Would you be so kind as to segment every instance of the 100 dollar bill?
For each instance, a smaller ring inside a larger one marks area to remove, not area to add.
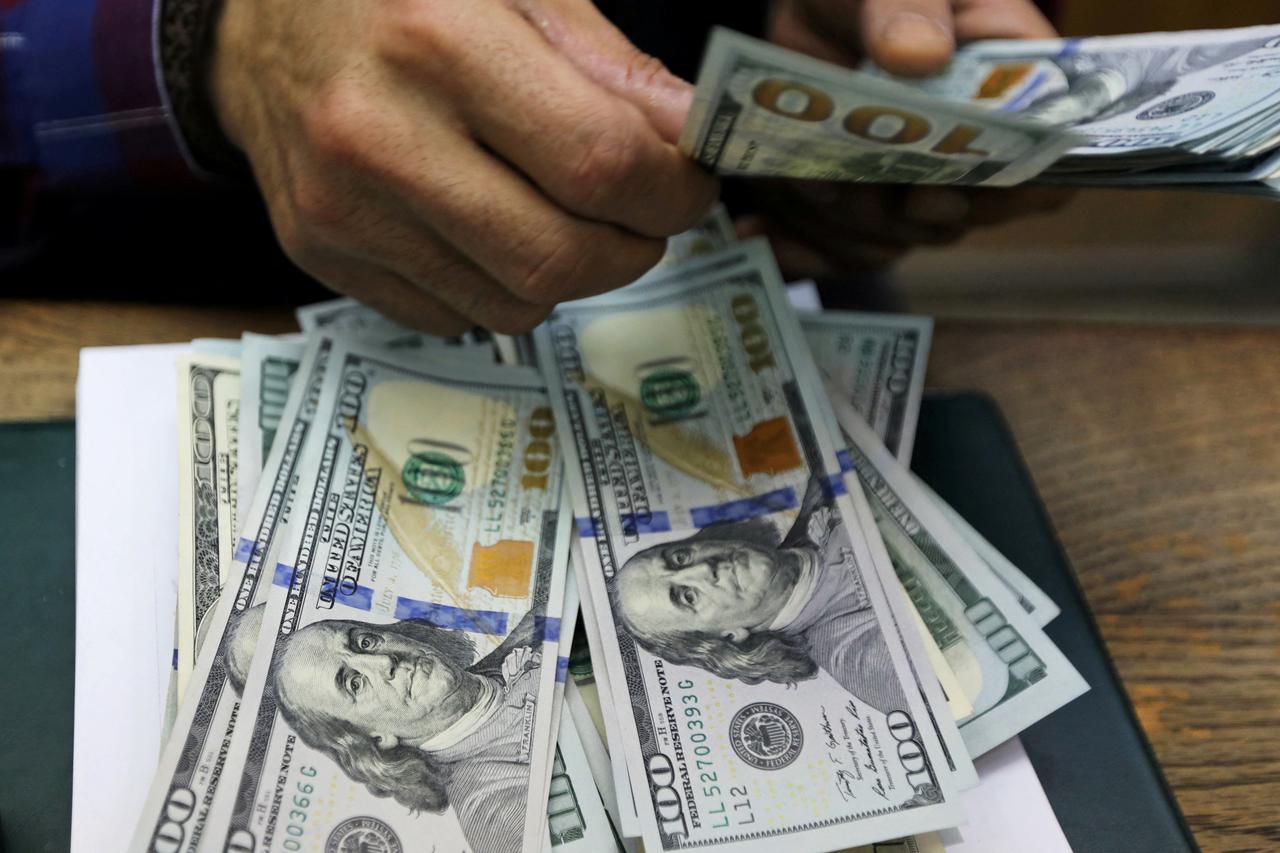
[[[784,838],[797,849],[832,849],[957,823],[954,779],[973,776],[914,629],[899,631],[911,619],[888,567],[877,567],[863,537],[871,530],[839,487],[835,449],[806,380],[797,375],[796,347],[804,344],[766,247],[754,241],[703,259],[698,278],[561,306],[535,334],[540,365],[547,371],[567,456],[588,585],[599,626],[609,681],[629,694],[613,759],[624,758],[650,850],[688,846],[774,848]]]
[[[971,755],[978,757],[1089,689],[1075,668],[1049,640],[985,563],[970,549],[905,470],[896,462],[851,405],[838,395],[838,386],[827,382],[832,406],[848,449],[846,469],[866,495],[898,577],[973,704],[973,714],[960,721],[960,730]]]
[[[817,365],[827,381],[824,389],[832,398],[844,401],[856,411],[904,468],[909,466],[921,401],[932,325],[928,318],[903,315],[826,311],[819,314],[801,314],[801,324]],[[918,477],[908,472],[925,501],[933,505],[974,552],[1014,595],[1020,605],[1042,628],[1060,612],[1050,598]]]
[[[907,86],[866,73],[844,69],[723,29],[713,32],[700,70],[694,100],[680,139],[681,149],[702,164],[724,174],[871,182],[1011,185],[1030,179],[1044,170],[1076,141],[1069,133],[1031,120],[1005,116],[926,95]]]
[[[317,429],[308,445],[286,545],[282,548],[245,691],[241,722],[227,758],[226,781],[214,801],[209,830],[233,850],[328,850],[366,843],[393,850],[428,839],[440,847],[503,851],[539,848],[546,835],[546,803],[560,608],[563,604],[569,518],[560,512],[561,468],[547,396],[536,373],[525,369],[463,366],[445,360],[405,359],[353,344],[335,349],[317,407]]]
[[[306,349],[306,343],[281,337],[244,333],[241,344],[241,426],[243,437],[239,444],[238,475],[241,515],[249,508],[266,460],[282,423],[292,383]]]
[[[182,696],[194,668],[202,621],[215,604],[229,568],[235,542],[237,493],[237,448],[240,394],[240,361],[229,357],[196,353],[178,358],[179,538],[177,582],[178,602],[175,648],[177,662],[176,695]]]
[[[286,427],[272,450],[234,553],[229,578],[215,608],[205,617],[209,625],[169,735],[136,830],[131,850],[195,850],[204,838],[208,825],[209,809],[224,773],[226,757],[238,720],[240,691],[258,631],[251,608],[265,602],[299,472],[299,459],[316,416],[315,406],[332,341],[319,337],[310,344],[286,411]]]
[[[905,465],[909,465],[919,413],[933,325],[931,319],[919,316],[835,311],[800,314],[801,327],[815,362],[873,429],[893,455]]]

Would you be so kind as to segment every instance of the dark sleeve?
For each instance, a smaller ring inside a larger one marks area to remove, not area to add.
[[[251,183],[228,190],[204,179],[212,173],[237,174],[237,156],[219,132],[204,84],[210,36],[220,0],[9,0],[0,8],[0,124],[0,275],[5,295],[104,295],[103,269],[118,273],[109,294],[172,297],[176,270],[197,273],[191,286],[197,302],[220,289],[218,282],[261,261],[273,273],[290,268],[279,253]],[[247,247],[244,256],[232,265],[228,245]],[[217,251],[209,234],[219,235]]]
[[[251,175],[247,161],[225,136],[217,119],[208,85],[214,33],[223,0],[160,0],[160,21],[157,41],[161,74],[175,120],[193,164],[208,174],[247,181]]]

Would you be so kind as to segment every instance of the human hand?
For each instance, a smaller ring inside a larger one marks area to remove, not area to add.
[[[913,248],[942,246],[957,241],[974,228],[990,226],[1057,209],[1071,197],[1071,191],[1057,187],[976,188],[855,184],[832,182],[775,180],[750,182],[753,204],[760,212],[734,220],[739,238],[767,237],[786,279],[824,278],[875,271],[887,267]]]
[[[718,184],[674,147],[693,89],[633,47],[587,0],[395,0],[362,4],[341,0],[226,0],[217,29],[210,79],[211,96],[225,133],[248,157],[279,240],[292,261],[316,278],[407,325],[438,334],[458,334],[475,323],[503,333],[521,333],[541,321],[558,302],[609,290],[635,279],[662,256],[665,237],[694,225],[718,195]]]

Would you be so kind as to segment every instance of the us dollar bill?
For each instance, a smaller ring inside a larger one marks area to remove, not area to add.
[[[724,29],[715,29],[705,53],[692,106],[680,139],[680,148],[702,164],[722,174],[891,183],[1012,185],[1036,176],[1076,142],[1074,135],[1032,120],[1005,116],[928,95],[891,80],[834,66]]]
[[[241,407],[244,438],[239,444],[239,504],[244,510],[248,509],[276,435],[282,422],[293,379],[302,360],[306,347],[305,342],[245,332],[241,340]]]
[[[1280,63],[1280,27],[1270,26],[1058,40],[978,42],[960,49],[945,73],[922,84],[935,95],[1070,128],[1082,140],[1046,172],[1043,180],[1061,183],[1111,186],[1196,185],[1200,188],[1276,197],[1280,165],[1280,89],[1274,82]]]
[[[1056,603],[1021,570],[975,529],[948,503],[939,496],[920,478],[912,475],[915,484],[924,497],[932,504],[977,556],[1008,589],[1022,609],[1042,628],[1059,615],[1060,610]]]
[[[1054,171],[1098,170],[1157,166],[1203,158],[1251,157],[1273,148],[1277,141],[1275,112],[1280,106],[1280,87],[1273,81],[1280,66],[1280,26],[1071,39],[981,41],[960,49],[944,73],[919,83],[924,92],[1073,129],[1082,140]],[[1166,172],[1156,178],[1170,180]]]
[[[802,313],[800,318],[806,341],[818,366],[869,424],[890,451],[904,466],[909,465],[921,403],[932,333],[932,319],[920,316],[836,311],[827,310],[817,313]]]
[[[329,333],[374,344],[381,349],[410,351],[421,350],[447,352],[454,358],[478,364],[493,364],[495,359],[494,346],[488,342],[475,340],[471,333],[455,338],[447,338],[431,335],[402,326],[354,299],[342,298],[297,308],[296,316],[303,332],[325,331]]]
[[[299,307],[295,313],[300,327],[305,334],[322,330],[332,333],[398,330],[408,332],[379,313],[352,298],[344,297]]]
[[[817,365],[827,380],[826,390],[850,404],[904,468],[909,465],[921,401],[932,327],[930,319],[915,316],[826,311],[820,314],[801,314],[801,324]],[[1042,627],[1058,615],[1059,609],[1045,593],[917,476],[910,474],[917,486],[977,555],[1015,595],[1019,605]]]
[[[318,336],[308,347],[296,386],[286,408],[285,425],[267,461],[266,469],[234,551],[229,579],[211,612],[204,616],[209,626],[157,767],[130,849],[195,851],[204,839],[211,803],[224,773],[226,756],[239,714],[239,695],[258,634],[257,606],[265,602],[275,568],[281,535],[287,522],[293,490],[299,475],[299,458],[315,418],[317,397],[332,341]]]
[[[196,338],[191,341],[191,350],[193,354],[221,356],[238,360],[242,355],[240,341],[235,339],[213,338]]]
[[[183,694],[194,667],[201,625],[214,606],[231,562],[236,536],[237,474],[237,449],[240,396],[240,362],[234,358],[210,354],[191,354],[178,357],[178,422],[179,531],[177,621],[175,637],[176,674],[174,689],[175,697]]]
[[[733,243],[737,240],[732,221],[725,206],[721,203],[717,202],[704,218],[697,223],[693,228],[668,238],[666,252],[654,270],[668,269],[685,262],[692,258],[715,251]]]
[[[612,825],[606,812],[572,714],[565,714],[561,717],[552,770],[550,792],[547,805],[549,840],[544,849],[591,853],[606,853],[620,850]]]
[[[611,682],[630,696],[621,713],[622,742],[609,748],[624,755],[649,851],[695,845],[715,849],[752,840],[818,850],[876,841],[956,824],[955,778],[972,773],[889,567],[876,565],[865,537],[876,529],[840,484],[835,444],[816,408],[814,370],[765,243],[754,241],[723,251],[720,267],[693,279],[561,306],[535,334],[539,362],[548,377],[565,450],[589,588]]]
[[[571,653],[569,674],[577,688],[584,709],[588,710],[600,743],[608,745],[623,744],[620,709],[631,701],[626,691],[614,692],[607,670],[603,665],[596,669],[592,660],[604,660],[603,645],[595,607],[588,595],[581,602],[583,641]],[[607,806],[623,838],[639,838],[643,831],[626,766],[625,753],[620,748],[610,757],[608,790],[601,789]],[[571,549],[571,566],[579,581],[580,590],[587,587],[585,561],[580,540],[575,536]]]
[[[551,411],[540,376],[528,369],[468,366],[440,359],[398,357],[348,342],[335,348],[317,407],[316,426],[301,466],[307,478],[300,486],[245,688],[240,721],[210,820],[211,849],[258,850],[408,849],[429,840],[440,848],[509,851],[540,848],[546,835],[550,724],[570,519],[561,509],[562,468]]]
[[[565,689],[568,677],[569,654],[580,608],[580,599],[573,571],[566,570],[563,586],[563,604],[559,611],[561,629],[556,646],[556,656],[549,660],[555,669],[554,683],[550,706],[549,729],[553,734],[547,745],[549,761],[553,759],[558,745],[558,734],[564,709]],[[545,776],[546,787],[542,799],[548,803],[548,822],[551,814],[550,807],[552,776]],[[561,498],[560,508],[566,513],[570,503],[566,492]],[[562,489],[567,489],[567,485],[562,485]],[[566,545],[566,552],[570,546]]]
[[[622,817],[618,807],[618,794],[614,781],[613,762],[610,757],[601,726],[599,705],[585,695],[578,685],[577,675],[566,681],[565,702],[568,715],[572,717],[581,746],[603,806],[609,818],[618,844],[627,853],[637,853],[639,829],[634,836],[627,836],[622,829]],[[626,786],[627,808],[631,811],[632,819],[638,824],[628,782]],[[625,778],[625,763],[622,771]]]
[[[830,400],[848,451],[842,466],[866,495],[898,577],[954,671],[973,706],[973,714],[960,721],[960,731],[971,755],[978,757],[1089,689],[1081,676],[927,498],[832,383],[827,383]]]

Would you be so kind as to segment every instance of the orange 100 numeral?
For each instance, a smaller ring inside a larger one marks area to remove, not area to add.
[[[926,138],[933,130],[933,126],[925,116],[901,108],[870,105],[855,107],[845,116],[842,125],[848,133],[873,142],[889,145],[911,144]],[[778,115],[804,122],[823,122],[834,113],[834,103],[831,97],[818,88],[792,81],[769,79],[758,84],[752,93],[757,105]],[[969,147],[983,132],[981,127],[959,123],[930,149],[934,152],[945,155],[962,155],[986,156],[989,152]],[[877,118],[895,118],[898,122],[877,124]]]
[[[551,409],[547,407],[540,407],[531,412],[528,429],[532,439],[525,447],[522,459],[524,472],[521,481],[522,488],[547,490],[549,473],[552,460],[552,448],[549,440],[555,433],[555,424]]]

